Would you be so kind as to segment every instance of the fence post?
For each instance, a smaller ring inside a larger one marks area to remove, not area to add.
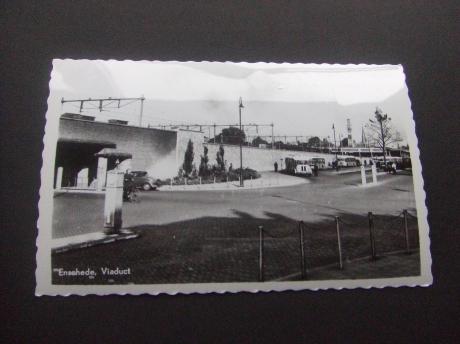
[[[300,243],[301,261],[301,278],[304,279],[306,278],[305,257],[304,244],[304,233],[303,231],[304,225],[303,221],[300,221],[299,224],[299,239]]]
[[[375,240],[374,235],[374,223],[373,214],[372,212],[368,212],[369,226],[370,239],[371,249],[371,256],[374,261],[376,258]]]
[[[264,255],[264,239],[263,226],[260,226],[258,227],[259,231],[259,281],[262,282],[264,281],[264,261],[263,263]]]
[[[409,240],[408,223],[408,216],[407,209],[405,209],[403,210],[404,220],[405,240],[406,244],[406,252],[407,254],[410,253],[410,244]]]
[[[336,227],[337,237],[338,248],[339,258],[339,268],[342,269],[343,269],[342,249],[341,245],[340,226],[339,221],[339,217],[337,216],[335,216]]]

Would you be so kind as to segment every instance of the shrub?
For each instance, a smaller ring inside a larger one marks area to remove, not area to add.
[[[224,152],[225,154],[224,148],[221,144],[219,148],[219,149],[216,155],[216,158],[217,166],[220,170],[221,171],[225,171],[225,167]]]
[[[205,145],[204,150],[204,152],[201,158],[199,169],[199,176],[204,177],[210,176],[209,175],[209,168],[208,164],[209,160],[208,155],[208,149]]]
[[[193,169],[194,152],[192,151],[194,150],[193,145],[193,143],[190,138],[187,145],[187,148],[184,156],[183,169],[186,176],[190,175]]]

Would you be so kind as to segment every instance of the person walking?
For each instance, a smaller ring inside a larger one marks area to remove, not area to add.
[[[277,172],[278,172],[278,164],[275,160],[274,167],[274,171]]]
[[[395,162],[393,162],[391,166],[392,166],[392,173],[395,174],[396,174],[396,169],[397,167]]]

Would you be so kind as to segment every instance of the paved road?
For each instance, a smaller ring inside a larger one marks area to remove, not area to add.
[[[370,211],[380,214],[397,215],[404,207],[415,213],[415,204],[412,177],[407,175],[381,175],[377,186],[360,187],[360,175],[356,173],[341,175],[323,173],[318,177],[312,178],[310,183],[293,186],[262,189],[218,191],[141,192],[139,195],[140,203],[124,203],[123,210],[124,227],[130,227],[146,225],[160,225],[206,217],[233,218],[242,218],[247,217],[264,219],[281,216],[296,220],[304,220],[309,222],[320,221],[326,216],[342,213],[365,214]],[[53,228],[53,238],[59,238],[65,236],[101,231],[103,221],[103,195],[63,194],[55,198],[55,212]]]

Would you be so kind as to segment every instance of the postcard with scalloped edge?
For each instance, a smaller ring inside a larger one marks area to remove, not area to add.
[[[400,65],[335,65],[319,64],[147,61],[57,60],[53,60],[45,133],[40,195],[37,246],[36,295],[81,295],[240,292],[415,286],[429,286],[432,282],[429,231],[415,126],[403,69]]]

